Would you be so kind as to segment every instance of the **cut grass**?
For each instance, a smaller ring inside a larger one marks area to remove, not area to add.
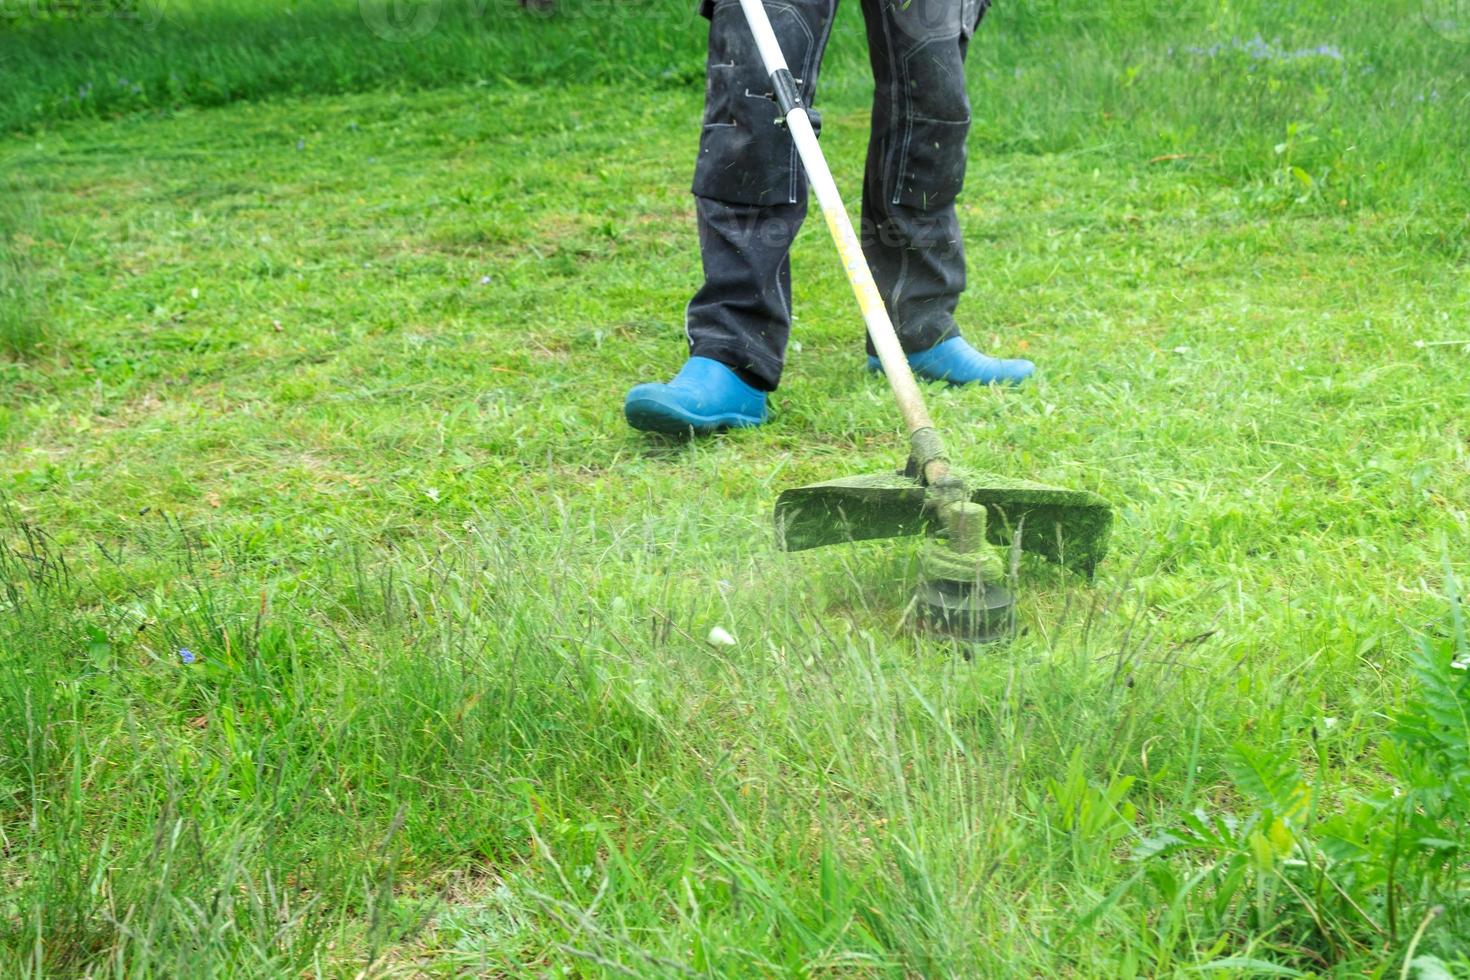
[[[977,466],[1100,491],[1120,505],[1114,555],[1094,587],[1027,564],[1020,638],[967,663],[949,641],[900,629],[912,574],[909,545],[870,545],[788,557],[772,549],[769,509],[780,487],[898,465],[902,443],[886,389],[861,371],[860,325],[818,221],[803,232],[796,253],[798,340],[770,427],[688,445],[645,441],[620,421],[625,386],[671,372],[683,354],[681,312],[698,271],[687,186],[700,93],[583,86],[294,98],[55,128],[13,142],[0,157],[0,195],[33,191],[47,230],[27,246],[66,340],[53,364],[0,363],[0,492],[9,500],[0,588],[0,972],[238,975],[508,972],[1156,976],[1215,961],[1322,972],[1400,965],[1407,939],[1335,950],[1242,902],[1215,910],[1209,888],[1176,895],[1127,854],[1146,829],[1240,805],[1226,762],[1235,743],[1305,760],[1325,801],[1385,787],[1374,754],[1401,693],[1414,630],[1440,628],[1444,560],[1464,580],[1470,539],[1467,354],[1457,345],[1470,311],[1454,187],[1432,202],[1428,182],[1454,134],[1423,132],[1425,171],[1400,175],[1398,204],[1340,206],[1285,171],[1151,158],[1170,149],[1134,119],[1116,143],[999,141],[983,108],[962,217],[973,271],[960,322],[981,345],[1036,358],[1039,380],[1020,392],[933,391],[955,457]],[[865,94],[841,61],[828,75],[824,137],[841,185],[856,191],[866,125]],[[1428,929],[1417,951],[1451,959],[1464,944],[1465,917],[1455,909]],[[735,634],[733,649],[702,642],[715,624]],[[1086,86],[1040,116],[1088,103]]]

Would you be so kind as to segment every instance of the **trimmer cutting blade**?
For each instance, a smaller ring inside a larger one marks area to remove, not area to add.
[[[931,493],[918,480],[899,473],[880,473],[849,477],[786,490],[777,498],[776,517],[779,544],[787,551],[796,551],[832,544],[924,534],[939,530],[943,522],[927,504]],[[1058,488],[993,474],[951,471],[965,485],[969,501],[985,506],[988,515],[986,539],[992,545],[1010,546],[1018,530],[1022,549],[1090,577],[1106,552],[1113,512],[1107,501],[1092,492]]]

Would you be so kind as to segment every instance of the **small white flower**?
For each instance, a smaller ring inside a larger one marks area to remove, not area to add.
[[[437,503],[440,498],[440,494],[437,488],[431,487],[424,489],[424,494],[432,501]]]
[[[736,644],[736,640],[730,633],[720,626],[715,626],[710,629],[707,638],[707,642],[713,646],[724,647],[731,647]]]
[[[1338,718],[1329,716],[1323,718],[1323,724],[1325,729],[1331,729],[1337,726],[1338,722]]]
[[[1173,353],[1183,355],[1190,352],[1191,348],[1187,346],[1181,345],[1182,346],[1177,346],[1172,349]]]

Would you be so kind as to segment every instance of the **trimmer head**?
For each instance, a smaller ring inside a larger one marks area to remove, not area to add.
[[[1000,583],[962,582],[939,578],[925,578],[914,592],[919,621],[940,631],[974,643],[988,644],[1009,638],[1015,632],[1015,603],[1010,591]]]
[[[984,505],[988,515],[987,538],[991,544],[1010,545],[1019,528],[1021,549],[1090,577],[1106,552],[1112,521],[1111,507],[1102,497],[1087,491],[1069,490],[998,475],[954,470],[954,475],[964,482],[970,501]],[[778,541],[785,550],[796,551],[832,544],[921,534],[939,525],[939,519],[926,504],[927,489],[917,480],[896,472],[851,477],[787,490],[780,494],[776,506]]]

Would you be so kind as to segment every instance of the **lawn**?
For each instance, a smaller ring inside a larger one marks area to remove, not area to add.
[[[970,174],[960,208],[972,271],[959,322],[977,345],[1034,358],[1039,377],[1019,391],[927,390],[954,457],[972,466],[1100,493],[1118,506],[1111,555],[1093,582],[1023,561],[1018,638],[974,654],[908,623],[914,542],[878,542],[787,556],[775,548],[770,513],[781,488],[900,465],[904,444],[886,386],[863,373],[860,319],[817,219],[795,247],[797,339],[769,426],[690,443],[644,438],[620,418],[627,386],[670,374],[684,355],[682,308],[699,275],[689,183],[701,104],[700,23],[680,4],[649,5],[610,20],[601,52],[580,6],[403,44],[322,32],[343,7],[169,18],[134,47],[131,22],[37,17],[0,27],[0,62],[20,81],[0,102],[0,666],[0,970],[6,975],[923,975],[1470,975],[1470,863],[1470,649],[1453,582],[1470,580],[1470,193],[1464,182],[1470,45],[1410,4],[1382,30],[1321,5],[1209,4],[1167,16],[1116,0],[1084,15],[1043,4],[998,4],[976,41]],[[868,122],[859,17],[848,3],[825,78],[823,140],[840,184],[855,201]],[[63,100],[80,78],[135,78],[97,108]]]

